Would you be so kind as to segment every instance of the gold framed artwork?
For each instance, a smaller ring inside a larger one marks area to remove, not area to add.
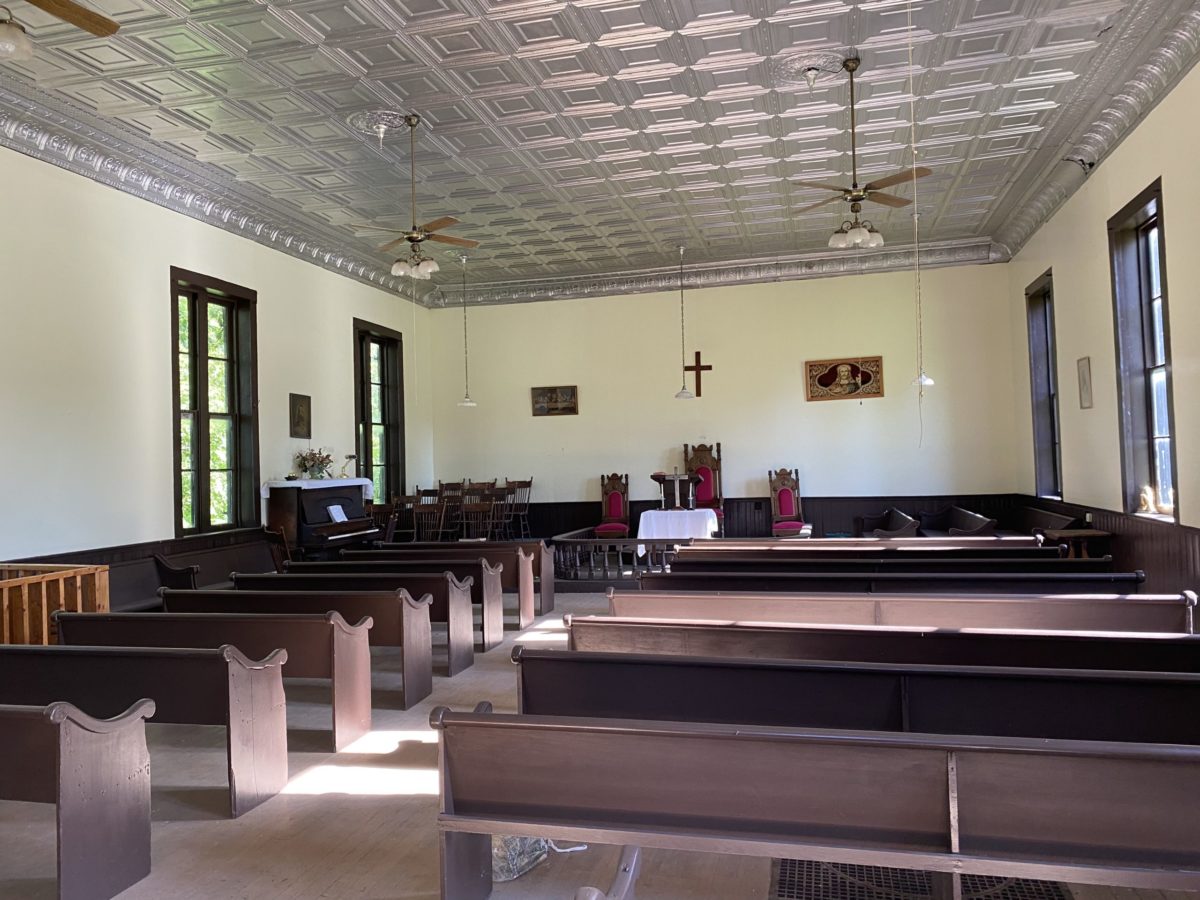
[[[576,386],[531,387],[532,416],[536,417],[549,416],[577,415],[579,411],[578,404],[578,390]]]
[[[805,362],[805,380],[806,400],[814,401],[875,398],[884,396],[883,362],[881,356],[872,356],[810,361]]]
[[[311,428],[311,397],[307,395],[302,395],[291,393],[289,397],[289,435],[293,438],[311,439],[312,435]]]

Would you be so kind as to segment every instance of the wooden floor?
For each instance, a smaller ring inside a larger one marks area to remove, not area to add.
[[[328,753],[328,690],[322,682],[291,681],[287,683],[291,780],[285,793],[237,820],[226,819],[224,729],[204,726],[148,726],[153,770],[153,871],[149,877],[120,895],[123,900],[164,900],[350,898],[433,900],[439,896],[435,818],[437,805],[436,738],[428,725],[429,710],[439,704],[463,711],[486,699],[500,712],[515,712],[515,668],[508,659],[514,640],[538,647],[565,647],[561,614],[604,611],[602,594],[561,594],[556,615],[538,620],[529,630],[476,659],[476,666],[452,679],[436,678],[432,697],[407,712],[376,706],[372,733],[341,754]],[[642,900],[747,900],[767,897],[769,860],[651,850],[646,856],[636,895]],[[55,810],[49,805],[0,802],[0,899],[44,900],[55,897]],[[620,848],[595,846],[584,852],[556,856],[516,882],[497,885],[493,897],[564,900],[585,883],[608,889]],[[376,704],[388,704],[399,686],[398,657],[388,647],[374,651]],[[1181,900],[1197,894],[1074,887],[1076,900]]]

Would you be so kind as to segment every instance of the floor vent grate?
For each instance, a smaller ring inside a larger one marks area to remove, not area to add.
[[[773,861],[770,900],[932,900],[929,874],[923,871],[812,861],[783,859]],[[972,875],[963,875],[964,900],[1071,900],[1071,896],[1059,883]]]

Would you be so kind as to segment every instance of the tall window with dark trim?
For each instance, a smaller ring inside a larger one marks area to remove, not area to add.
[[[1175,449],[1173,437],[1173,408],[1163,209],[1161,183],[1157,180],[1109,222],[1122,442],[1122,462],[1127,512],[1155,513],[1177,519],[1175,492]]]
[[[374,498],[379,502],[388,502],[392,496],[405,493],[404,455],[402,334],[358,319],[354,323],[354,353],[356,372],[355,408],[357,412],[356,449],[359,475],[373,480]]]
[[[175,531],[178,536],[260,524],[255,340],[255,292],[197,274],[172,268],[172,333],[174,353],[173,379],[175,483]]]
[[[1056,349],[1051,276],[1048,272],[1026,290],[1033,425],[1036,494],[1042,497],[1062,498],[1062,478]]]

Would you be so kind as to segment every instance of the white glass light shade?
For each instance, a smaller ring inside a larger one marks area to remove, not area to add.
[[[468,395],[464,395],[464,398],[457,404],[459,407],[470,408],[475,408],[478,404]]]
[[[675,399],[686,400],[695,399],[695,395],[684,386],[674,395]]]
[[[410,274],[411,268],[410,264],[405,260],[401,259],[396,261],[392,266],[391,273],[395,276],[405,276]]]
[[[922,387],[934,386],[935,382],[922,368],[917,377],[912,381],[912,385]]]
[[[868,237],[865,246],[869,248],[877,248],[883,246],[885,242],[882,234],[873,228],[868,230]]]
[[[438,264],[435,260],[426,258],[422,260],[417,266],[418,271],[427,279],[440,268]]]
[[[849,239],[846,232],[839,229],[831,235],[828,246],[832,249],[846,249],[849,245]]]
[[[867,241],[869,236],[867,230],[860,225],[856,225],[849,230],[847,234],[847,238],[851,246],[861,246]]]
[[[24,28],[15,22],[10,20],[0,23],[0,59],[5,59],[21,61],[31,59],[35,50],[33,44],[25,32]]]

